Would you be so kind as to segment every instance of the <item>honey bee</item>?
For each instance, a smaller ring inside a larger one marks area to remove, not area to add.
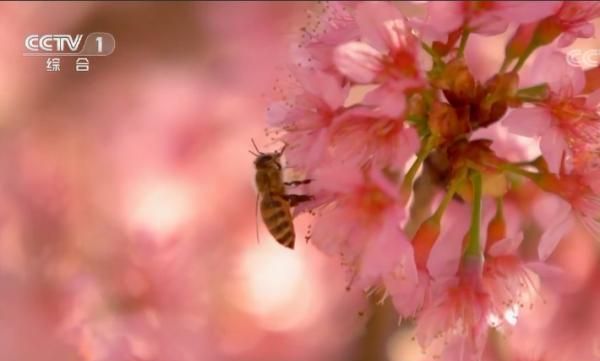
[[[284,182],[283,177],[283,173],[280,159],[287,145],[282,148],[279,152],[269,153],[264,153],[260,151],[252,139],[252,143],[257,153],[250,151],[256,158],[254,162],[256,171],[255,180],[258,192],[257,199],[257,210],[260,207],[261,218],[271,234],[279,244],[294,250],[295,240],[295,233],[291,208],[302,202],[312,200],[313,196],[305,195],[287,194],[284,186],[294,186],[308,183],[312,180],[307,180],[288,182]]]

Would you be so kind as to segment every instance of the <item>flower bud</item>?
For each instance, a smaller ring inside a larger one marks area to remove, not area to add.
[[[418,269],[426,269],[428,259],[431,250],[440,233],[440,221],[430,218],[421,224],[412,240],[413,250],[414,248],[415,262]]]
[[[468,122],[458,117],[455,109],[448,104],[436,101],[432,104],[432,108],[430,112],[428,125],[429,124],[430,131],[441,139],[450,140],[469,132],[469,127]]]
[[[486,248],[488,249],[495,243],[505,238],[506,236],[506,223],[502,214],[498,212],[495,217],[491,220],[488,226],[487,233],[487,237]]]
[[[477,93],[477,85],[473,76],[470,72],[463,58],[457,58],[447,64],[437,80],[435,85],[444,91],[444,94],[450,103],[455,106],[458,106],[467,104],[474,99]]]

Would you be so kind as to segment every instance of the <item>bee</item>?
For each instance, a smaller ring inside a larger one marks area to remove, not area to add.
[[[295,240],[295,233],[291,208],[302,202],[313,200],[312,196],[307,195],[287,194],[284,186],[294,186],[308,183],[312,180],[305,180],[289,182],[284,182],[283,177],[283,173],[280,159],[287,145],[282,148],[279,152],[269,153],[264,153],[260,151],[253,140],[252,140],[256,153],[250,151],[256,158],[254,162],[256,172],[255,177],[255,181],[258,193],[257,198],[257,209],[260,208],[261,218],[271,234],[280,245],[294,250]]]

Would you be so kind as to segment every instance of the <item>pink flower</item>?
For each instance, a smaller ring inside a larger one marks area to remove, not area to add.
[[[361,165],[368,161],[381,166],[389,166],[400,170],[411,156],[415,154],[419,147],[419,139],[416,131],[412,128],[401,118],[393,118],[381,115],[366,106],[357,106],[347,110],[334,119],[331,129],[331,143],[333,147],[332,154],[340,161]]]
[[[325,8],[323,14],[319,17],[316,28],[311,29],[303,28],[302,38],[297,46],[293,48],[294,57],[298,65],[332,73],[338,72],[333,63],[333,54],[334,50],[337,46],[350,41],[358,40],[360,35],[358,26],[352,13],[346,7],[354,5],[349,2],[332,1],[324,3]]]
[[[440,343],[444,345],[457,343],[461,345],[460,349],[464,352],[459,360],[479,360],[484,348],[488,329],[488,318],[491,313],[492,307],[490,297],[483,287],[481,275],[481,260],[473,259],[464,259],[458,274],[454,277],[437,280],[432,287],[433,302],[423,309],[418,321],[416,331],[416,336],[419,343],[425,349],[430,349],[435,353]]]
[[[294,98],[293,103],[275,102],[268,109],[268,122],[272,127],[283,128],[288,132],[280,138],[289,146],[286,152],[286,159],[292,167],[314,168],[325,156],[330,136],[330,127],[335,117],[342,109],[349,90],[348,86],[343,86],[335,76],[322,72],[297,69],[296,76],[302,87],[302,93]]]
[[[543,236],[545,244],[540,249],[541,262],[527,262],[522,259],[518,251],[523,239],[523,233],[521,232],[493,243],[486,248],[485,262],[483,274],[483,283],[486,290],[489,294],[492,302],[494,326],[501,326],[505,323],[515,325],[519,309],[527,305],[532,306],[539,295],[540,284],[541,280],[556,281],[561,272],[558,268],[543,263],[551,253],[562,236],[562,229],[552,228],[546,231]],[[551,244],[547,243],[550,237],[554,238]]]
[[[548,54],[539,55],[532,67],[530,77],[525,83],[533,84],[548,83],[551,91],[550,97],[546,101],[538,103],[535,107],[523,108],[514,110],[503,120],[503,124],[511,131],[517,134],[530,137],[539,137],[541,150],[550,170],[554,173],[558,173],[564,156],[569,160],[574,156],[573,149],[587,144],[594,145],[600,143],[600,116],[596,113],[600,94],[594,93],[586,98],[578,96],[584,88],[584,75],[581,69],[569,66],[566,61],[564,54],[555,51]],[[573,166],[569,162],[566,165],[569,170]]]
[[[578,220],[590,234],[596,237],[600,236],[600,195],[586,183],[586,178],[581,174],[576,171],[568,175],[564,174],[559,178],[552,178],[545,181],[542,181],[547,190],[561,197],[555,199],[555,213],[552,217],[553,222],[545,232],[540,241],[540,258],[547,258],[548,254],[555,248],[560,239],[570,231],[574,225],[574,221]]]
[[[434,39],[445,41],[445,37],[450,33],[464,26],[472,32],[484,35],[496,35],[504,32],[510,23],[521,24],[530,23],[542,19],[555,13],[561,5],[561,1],[544,1],[534,2],[526,1],[522,2],[506,1],[430,1],[427,5],[427,16],[424,22],[420,24],[419,29]]]
[[[385,278],[386,289],[391,297],[395,307],[401,318],[407,318],[418,317],[423,308],[433,302],[432,295],[432,286],[436,284],[436,280],[444,280],[456,274],[459,266],[462,249],[462,243],[463,237],[469,226],[469,213],[466,206],[453,202],[448,206],[447,215],[442,222],[439,236],[433,245],[424,245],[429,248],[426,255],[418,254],[423,251],[423,245],[416,245],[413,238],[413,246],[418,276],[417,284],[412,283],[403,278],[395,277],[391,275]]]
[[[405,217],[405,210],[399,205],[397,187],[376,169],[372,168],[367,174],[355,168],[337,166],[320,169],[315,175],[315,188],[334,196],[333,202],[321,210],[314,226],[312,241],[315,246],[325,253],[331,255],[340,255],[343,262],[351,272],[351,283],[356,283],[362,288],[370,288],[385,275],[391,273],[401,276],[412,282],[416,282],[416,273],[411,246],[399,226]]]
[[[404,113],[404,92],[410,89],[417,88],[423,85],[422,80],[423,76],[418,57],[419,43],[412,33],[404,17],[393,4],[386,2],[365,2],[359,4],[356,9],[356,18],[362,37],[362,41],[352,41],[338,46],[334,54],[334,61],[339,71],[353,81],[360,84],[368,84],[377,83],[383,85],[369,94],[367,102],[379,106],[385,115],[396,117]]]
[[[594,36],[595,30],[594,25],[590,21],[600,16],[600,4],[592,1],[564,1],[558,13],[553,17],[562,32],[557,44],[560,47],[565,47],[570,45],[578,38],[590,38]]]

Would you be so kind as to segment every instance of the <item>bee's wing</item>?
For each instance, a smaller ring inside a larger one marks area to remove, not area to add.
[[[256,238],[258,244],[259,242],[259,229],[258,212],[260,195],[257,193],[256,199],[255,210],[256,228]]]

